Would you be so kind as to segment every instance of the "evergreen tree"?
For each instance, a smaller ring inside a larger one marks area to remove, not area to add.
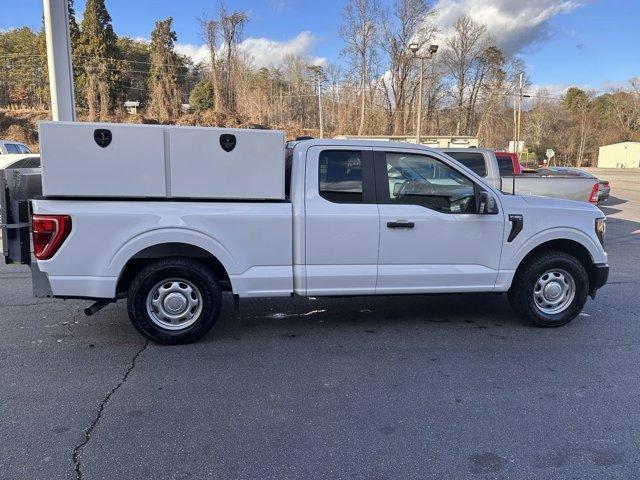
[[[83,85],[90,119],[95,119],[98,111],[100,118],[106,119],[117,95],[118,77],[118,59],[117,37],[113,29],[110,16],[103,0],[87,0],[81,25],[77,53],[77,57],[82,65],[84,80]]]
[[[203,80],[198,83],[195,86],[191,91],[189,97],[189,101],[191,109],[196,112],[200,112],[213,109],[215,105],[215,90],[213,84],[210,80]]]
[[[176,33],[172,29],[172,18],[170,17],[164,20],[157,21],[151,35],[151,67],[148,87],[150,98],[147,113],[164,123],[176,118],[180,114],[181,102],[177,81],[178,59],[173,50],[174,44],[177,39]]]
[[[70,39],[72,51],[76,51],[80,38],[80,28],[76,20],[74,5],[74,0],[68,0],[68,7],[69,25]]]

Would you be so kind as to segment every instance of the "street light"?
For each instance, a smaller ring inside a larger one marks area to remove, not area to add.
[[[421,48],[420,44],[416,43],[412,43],[408,46],[415,58],[420,58],[420,77],[419,90],[418,107],[416,127],[416,142],[417,144],[421,143],[421,134],[422,112],[423,83],[424,77],[424,60],[433,58],[433,56],[438,52],[438,45],[433,44],[428,47],[428,55],[417,55]]]

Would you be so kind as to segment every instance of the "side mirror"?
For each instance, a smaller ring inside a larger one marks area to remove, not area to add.
[[[494,195],[486,191],[481,191],[478,196],[478,214],[485,214],[494,215],[499,213],[499,210],[496,198],[495,199]]]

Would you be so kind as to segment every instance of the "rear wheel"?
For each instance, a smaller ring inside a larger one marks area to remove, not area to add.
[[[213,272],[206,266],[195,260],[187,258],[170,258],[156,261],[148,265],[140,271],[131,284],[128,294],[128,311],[132,324],[145,337],[153,342],[167,344],[182,344],[194,341],[206,334],[214,325],[219,315],[221,302],[221,290]]]
[[[558,327],[566,324],[573,320],[582,310],[586,302],[589,288],[589,281],[587,273],[583,265],[577,258],[563,252],[553,251],[544,253],[526,264],[518,271],[508,295],[512,307],[516,312],[536,325],[546,327]]]

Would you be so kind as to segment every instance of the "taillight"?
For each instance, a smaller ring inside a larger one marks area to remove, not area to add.
[[[70,233],[72,226],[71,217],[67,215],[44,215],[34,214],[32,217],[32,226],[34,250],[35,257],[39,260],[47,260],[53,257]]]
[[[590,203],[597,204],[598,202],[599,184],[595,183],[593,187],[588,200]]]

